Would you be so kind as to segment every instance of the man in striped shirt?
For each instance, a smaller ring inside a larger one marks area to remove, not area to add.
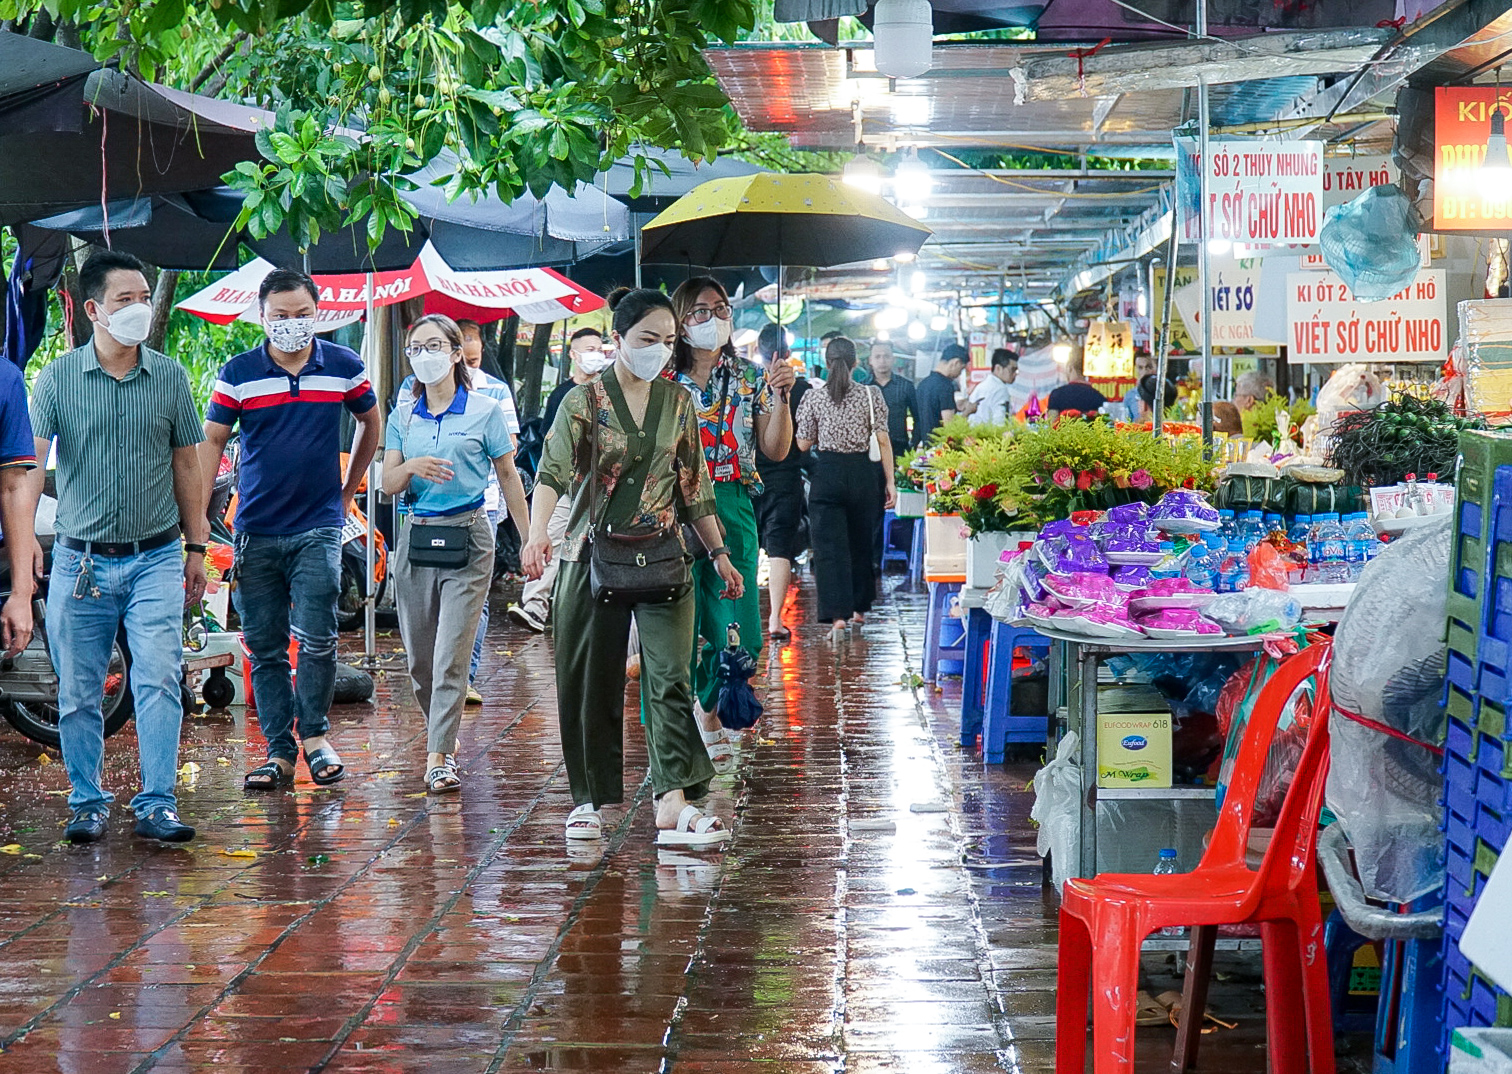
[[[259,307],[268,338],[263,345],[232,358],[220,372],[206,415],[202,463],[207,494],[234,426],[242,425],[235,549],[237,606],[252,659],[252,684],[259,722],[268,744],[268,759],[244,778],[246,790],[270,790],[292,784],[297,756],[296,729],[312,780],[325,786],[344,778],[344,765],[327,738],[335,678],[342,525],[381,438],[381,420],[363,363],[355,352],[314,335],[320,293],[307,274],[275,269],[260,284]],[[353,413],[359,429],[345,475],[340,470],[342,409]],[[290,634],[299,642],[297,680],[291,683]]]
[[[123,626],[131,656],[130,676],[143,787],[132,801],[137,835],[165,841],[186,842],[196,833],[177,816],[175,791],[182,706],[180,695],[183,608],[202,599],[206,582],[204,562],[208,534],[197,450],[202,430],[185,371],[175,360],[141,345],[151,332],[151,293],[142,264],[130,255],[105,250],[90,256],[79,272],[85,312],[93,324],[93,340],[42,368],[34,384],[30,411],[37,458],[45,458],[56,438],[58,510],[47,609],[49,644],[59,683],[59,729],[73,812],[64,837],[79,844],[104,837],[112,796],[103,789],[103,698],[113,645]],[[42,491],[45,473],[33,470],[32,502]]]

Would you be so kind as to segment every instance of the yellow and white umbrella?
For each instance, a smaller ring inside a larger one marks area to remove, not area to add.
[[[823,267],[916,253],[932,231],[881,197],[822,175],[764,173],[712,180],[683,195],[642,229],[641,262],[712,268],[765,265]]]

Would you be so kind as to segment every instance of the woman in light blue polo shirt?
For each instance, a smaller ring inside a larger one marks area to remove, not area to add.
[[[528,530],[525,493],[514,463],[512,443],[504,413],[497,402],[470,389],[470,372],[463,360],[461,331],[449,317],[428,314],[410,328],[404,352],[416,376],[413,392],[400,398],[387,425],[383,491],[404,498],[411,516],[400,537],[394,575],[400,627],[416,697],[427,718],[428,750],[424,780],[430,793],[457,791],[461,786],[455,758],[458,729],[468,689],[468,668],[476,630],[492,577],[496,536],[483,506],[490,470],[496,473],[511,518],[521,534]]]

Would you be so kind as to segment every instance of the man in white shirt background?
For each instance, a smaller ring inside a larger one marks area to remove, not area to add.
[[[1017,376],[1018,355],[1008,348],[998,348],[992,353],[990,374],[974,387],[964,408],[972,425],[1005,424],[1011,412],[1011,395],[1009,387]]]

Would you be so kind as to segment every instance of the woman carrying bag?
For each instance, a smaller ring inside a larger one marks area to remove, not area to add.
[[[523,533],[528,511],[504,412],[496,401],[472,390],[469,369],[463,361],[461,331],[449,317],[434,314],[423,317],[408,332],[405,353],[415,374],[414,394],[400,400],[388,422],[382,488],[389,495],[403,495],[412,516],[400,535],[394,575],[399,624],[417,700],[427,719],[428,749],[424,780],[429,793],[456,792],[461,785],[456,762],[457,734],[468,690],[468,671],[476,632],[493,573],[495,537],[483,504],[490,470],[496,473],[511,519]]]
[[[825,382],[822,390],[808,391],[797,410],[796,437],[800,451],[818,447],[809,500],[819,620],[832,622],[831,642],[844,641],[848,621],[860,624],[872,606],[878,586],[873,564],[874,534],[880,530],[884,508],[895,506],[896,494],[887,407],[879,388],[852,381],[856,352],[854,343],[844,336],[830,340],[825,353]]]
[[[679,332],[670,301],[658,291],[622,290],[610,296],[616,358],[611,368],[565,395],[545,442],[523,561],[528,577],[539,578],[553,554],[546,527],[561,495],[572,495],[572,505],[553,597],[553,636],[562,748],[575,807],[565,820],[568,839],[598,839],[602,832],[601,806],[623,803],[623,729],[626,657],[632,614],[638,627],[641,647],[641,690],[659,844],[697,848],[721,844],[730,834],[719,819],[687,803],[704,795],[714,770],[695,724],[689,672],[694,642],[694,596],[681,523],[693,524],[723,585],[725,599],[739,599],[744,582],[721,543],[692,400],[686,391],[660,376]]]

